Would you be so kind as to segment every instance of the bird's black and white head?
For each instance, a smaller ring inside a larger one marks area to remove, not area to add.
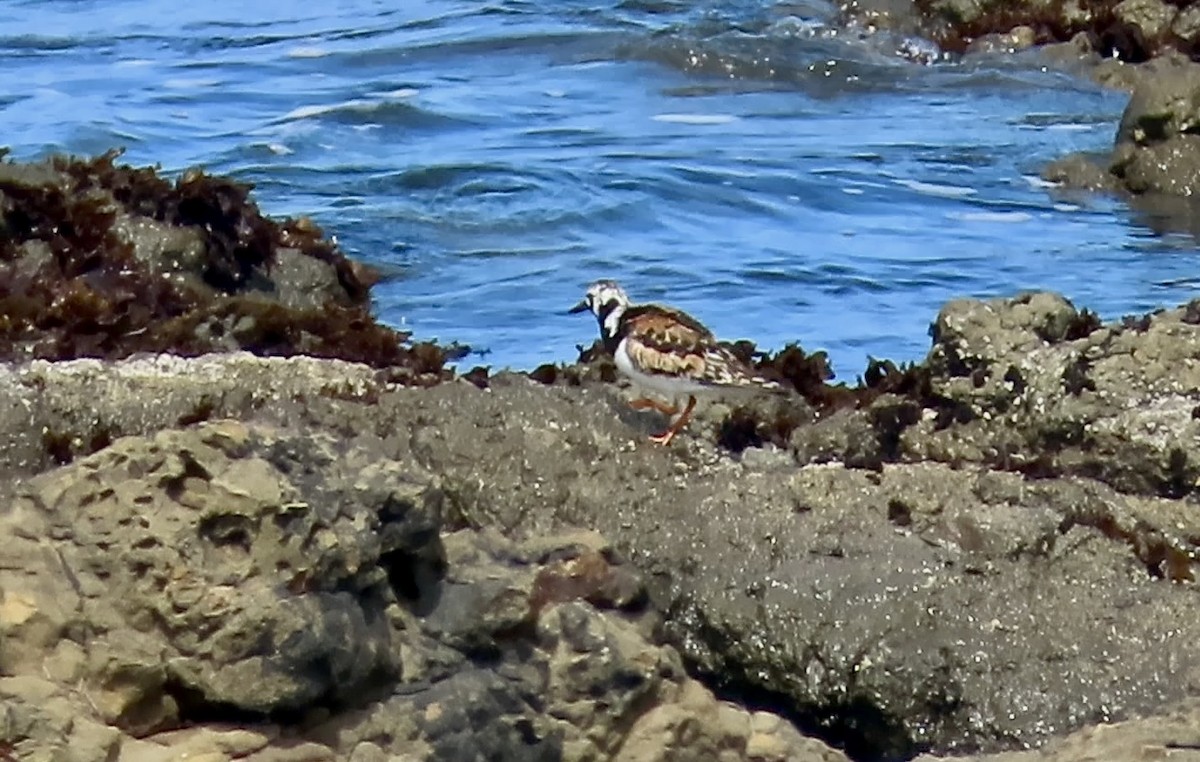
[[[614,280],[598,280],[590,285],[583,300],[568,311],[573,314],[590,310],[597,318],[601,331],[605,338],[615,337],[618,333],[621,317],[631,304],[626,293]]]

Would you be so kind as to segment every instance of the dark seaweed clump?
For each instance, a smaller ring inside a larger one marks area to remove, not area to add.
[[[369,312],[369,290],[379,277],[370,269],[349,259],[308,219],[267,219],[250,197],[251,185],[193,170],[171,183],[153,168],[118,165],[116,150],[90,159],[55,157],[39,164],[0,163],[0,360],[99,358],[118,359],[142,352],[169,352],[186,356],[241,349],[265,356],[309,355],[353,361],[390,369],[397,380],[428,385],[448,377],[446,349],[430,343],[409,344],[409,335],[378,324]],[[305,302],[284,303],[279,284],[298,265],[295,257],[281,263],[279,251],[293,249],[301,260],[315,259],[331,272],[327,289],[303,289]],[[148,223],[159,238],[175,232],[178,251],[164,253],[162,244],[136,243],[136,230]]]
[[[731,347],[736,354],[760,373],[795,389],[815,411],[817,417],[825,417],[840,410],[871,410],[868,416],[878,441],[878,448],[884,457],[894,458],[901,431],[919,421],[923,409],[935,410],[939,429],[971,418],[962,405],[934,392],[929,368],[922,364],[896,364],[889,360],[872,359],[855,385],[828,383],[835,375],[824,352],[806,353],[798,344],[790,344],[775,354],[757,352],[751,342],[739,342]],[[721,429],[723,446],[736,451],[768,442],[787,447],[793,430],[811,421],[786,408],[769,412],[760,408],[738,408]],[[886,395],[889,399],[877,404]]]

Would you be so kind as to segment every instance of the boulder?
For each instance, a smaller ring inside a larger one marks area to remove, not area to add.
[[[273,761],[355,759],[457,760],[477,757],[536,760],[845,760],[841,754],[801,734],[785,719],[721,701],[686,673],[677,650],[656,637],[661,620],[639,577],[596,532],[575,530],[515,541],[490,528],[464,526],[472,510],[451,507],[438,476],[413,460],[389,459],[381,439],[216,419],[187,428],[119,438],[97,452],[19,482],[0,517],[0,540],[6,548],[0,579],[0,751],[19,759],[142,762],[182,759]]]
[[[1178,55],[1167,55],[1135,68],[1123,67],[1114,70],[1108,81],[1115,86],[1125,86],[1133,91],[1122,117],[1111,156],[1103,159],[1077,154],[1052,162],[1042,172],[1043,178],[1066,186],[1096,190],[1115,190],[1143,197],[1164,196],[1190,198],[1200,193],[1200,136],[1197,132],[1200,121],[1200,65]]]

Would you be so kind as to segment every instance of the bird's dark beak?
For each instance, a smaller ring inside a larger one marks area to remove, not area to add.
[[[568,309],[568,314],[577,314],[591,309],[586,299],[581,301],[569,310]]]

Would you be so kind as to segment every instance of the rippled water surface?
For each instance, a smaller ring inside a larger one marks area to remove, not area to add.
[[[524,368],[573,357],[596,334],[593,321],[563,314],[592,278],[618,277],[637,299],[668,301],[692,311],[724,338],[750,338],[771,349],[799,339],[807,350],[826,349],[842,378],[854,379],[868,355],[917,360],[928,348],[927,326],[944,300],[963,295],[1007,295],[1020,289],[1053,288],[1109,317],[1186,300],[1195,286],[1195,242],[1154,235],[1126,206],[1108,199],[1058,196],[1035,178],[1043,163],[1066,152],[1109,147],[1126,97],[1042,68],[1035,56],[917,65],[894,55],[895,41],[864,39],[830,28],[831,10],[818,2],[628,0],[451,2],[345,0],[335,3],[126,0],[8,0],[0,5],[0,139],[22,160],[57,150],[91,154],[121,144],[133,163],[159,163],[171,173],[194,164],[253,181],[268,213],[312,215],[353,255],[383,266],[390,277],[375,290],[382,319],[426,338],[467,342],[479,352],[464,363]]]

